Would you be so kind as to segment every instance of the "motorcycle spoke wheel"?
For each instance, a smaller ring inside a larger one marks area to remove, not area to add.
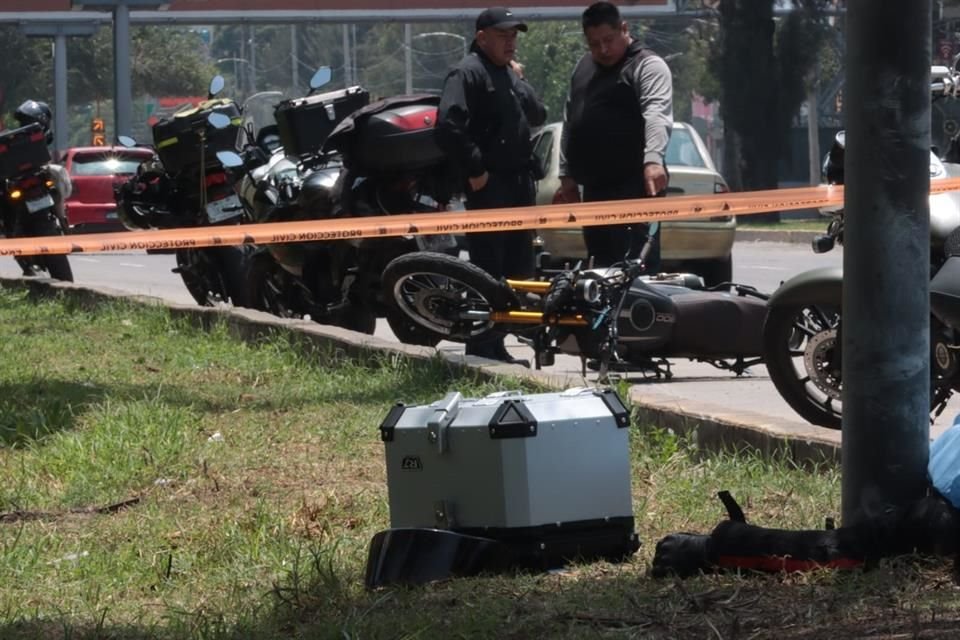
[[[493,307],[483,294],[467,284],[446,276],[432,273],[414,273],[401,277],[395,284],[394,293],[398,306],[407,315],[434,332],[449,335],[460,332],[469,338],[484,332],[492,326],[489,315]]]
[[[499,281],[475,265],[445,254],[426,252],[415,252],[395,258],[384,271],[382,283],[386,303],[397,313],[407,317],[424,329],[442,338],[458,341],[467,341],[482,335],[495,327],[490,317],[491,311],[515,308],[520,305],[513,291],[503,282]]]
[[[764,347],[768,372],[779,393],[796,412],[809,422],[832,429],[840,429],[842,413],[842,388],[840,346],[840,317],[839,308],[825,305],[798,305],[771,309],[764,330]]]

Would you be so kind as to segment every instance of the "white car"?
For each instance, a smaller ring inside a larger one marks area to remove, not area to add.
[[[736,219],[732,216],[717,216],[702,220],[668,221],[661,225],[661,261],[663,270],[690,271],[702,276],[708,286],[732,279],[732,251],[736,230]],[[690,194],[721,193],[729,190],[725,180],[718,172],[702,139],[690,124],[675,122],[666,155],[666,162],[670,178],[667,196]],[[558,174],[560,141],[563,122],[547,124],[533,135],[534,153],[544,177],[537,185],[536,205],[550,204],[559,184]],[[543,229],[538,232],[545,251],[551,255],[551,264],[585,258],[586,251],[580,229]]]

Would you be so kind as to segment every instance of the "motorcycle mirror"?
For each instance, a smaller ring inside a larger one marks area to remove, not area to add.
[[[214,128],[220,130],[224,129],[231,124],[231,118],[224,114],[215,112],[208,115],[207,122]]]
[[[819,254],[829,252],[835,245],[835,241],[834,237],[827,235],[819,235],[812,240],[812,248],[814,253]]]
[[[136,140],[129,136],[124,135],[120,135],[117,139],[119,144],[127,148],[132,148],[137,146]]]
[[[222,91],[225,86],[225,81],[223,77],[219,75],[215,75],[212,79],[209,86],[208,93],[208,99],[212,98]]]
[[[235,168],[243,166],[244,162],[240,155],[231,151],[219,151],[215,154],[218,160],[225,168]]]
[[[309,85],[312,91],[316,90],[330,82],[332,77],[332,72],[329,66],[324,66],[319,68],[311,78]]]

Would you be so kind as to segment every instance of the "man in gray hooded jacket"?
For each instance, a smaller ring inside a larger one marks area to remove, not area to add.
[[[672,76],[664,60],[633,39],[616,6],[608,2],[595,2],[582,14],[582,27],[590,51],[578,63],[573,73],[566,107],[561,145],[560,177],[561,185],[554,197],[554,203],[579,202],[581,185],[585,202],[638,198],[664,195],[669,181],[664,158],[672,126]],[[648,239],[649,224],[632,224],[585,227],[583,233],[589,255],[594,257],[597,266],[607,266],[628,257],[637,258]],[[659,235],[651,234],[651,247],[646,260],[648,273],[659,269]]]

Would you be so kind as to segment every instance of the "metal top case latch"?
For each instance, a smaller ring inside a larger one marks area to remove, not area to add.
[[[441,400],[435,403],[433,414],[427,423],[427,437],[430,442],[436,445],[438,453],[443,454],[448,448],[448,427],[455,419],[459,411],[459,407],[462,396],[460,392],[450,392]]]

